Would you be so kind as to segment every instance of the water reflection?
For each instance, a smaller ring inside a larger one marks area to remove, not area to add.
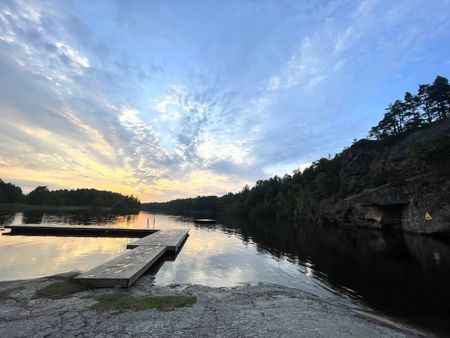
[[[449,327],[447,323],[450,313],[448,305],[450,301],[450,242],[446,240],[401,233],[386,233],[375,231],[328,226],[321,226],[278,224],[269,225],[263,221],[252,222],[239,219],[221,220],[229,228],[233,229],[247,240],[253,240],[261,251],[266,251],[276,256],[283,255],[290,257],[297,257],[299,263],[307,268],[317,278],[325,281],[338,290],[359,298],[380,309],[410,318],[420,322],[443,326],[446,331]]]
[[[351,305],[354,299],[360,299],[375,307],[417,322],[448,330],[450,291],[450,247],[449,242],[422,236],[334,227],[302,225],[237,218],[219,218],[216,225],[198,225],[193,223],[191,218],[149,214],[144,212],[135,215],[55,214],[33,212],[25,212],[16,214],[0,214],[0,225],[15,223],[92,224],[121,227],[155,227],[159,229],[191,227],[190,235],[176,259],[167,257],[165,262],[149,272],[155,275],[154,283],[162,285],[173,283],[195,283],[212,286],[231,286],[243,283],[274,283],[302,289],[325,298],[336,298]],[[128,239],[0,236],[0,280],[36,277],[75,269],[86,270],[112,258],[124,249]]]
[[[0,280],[10,280],[34,278],[58,273],[77,270],[81,271],[90,269],[114,257],[126,249],[125,247],[129,240],[125,238],[102,238],[52,237],[4,236],[0,236]]]

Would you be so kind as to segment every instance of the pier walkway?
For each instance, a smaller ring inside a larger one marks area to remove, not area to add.
[[[16,225],[5,225],[5,228],[11,229],[10,235],[42,235],[65,236],[69,235],[76,236],[96,236],[127,237],[140,237],[149,235],[158,231],[154,229],[136,228],[117,228],[102,226],[76,225],[66,225],[44,224],[18,224]]]
[[[91,287],[129,287],[153,265],[167,251],[177,252],[188,236],[189,229],[179,229],[175,230],[161,230],[138,240],[127,245],[128,250],[121,255],[89,271],[76,276],[75,279]]]

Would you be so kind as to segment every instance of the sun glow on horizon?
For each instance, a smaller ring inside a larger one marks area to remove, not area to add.
[[[39,185],[47,185],[50,189],[93,188],[137,196],[143,201],[163,201],[200,195],[217,195],[239,191],[245,186],[275,175],[282,176],[330,154],[339,152],[356,138],[363,138],[384,112],[386,102],[392,102],[400,89],[412,90],[420,83],[430,83],[434,74],[449,75],[450,11],[448,1],[440,0],[429,2],[414,0],[404,2],[348,1],[307,3],[294,1],[228,2],[218,5],[203,0],[187,6],[185,2],[116,2],[106,5],[101,2],[60,2],[51,0],[44,3],[9,0],[0,3],[0,179],[13,182],[28,191]]]

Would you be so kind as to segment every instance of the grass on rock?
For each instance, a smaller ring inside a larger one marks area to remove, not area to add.
[[[23,287],[14,287],[12,288],[0,291],[0,300],[4,300],[12,298],[11,295],[12,292],[17,291],[23,289]]]
[[[108,295],[105,295],[98,298],[98,303],[94,304],[93,308],[103,311],[112,311],[135,310],[135,311],[151,309],[168,310],[179,307],[191,306],[196,303],[197,299],[193,296],[182,295],[160,296],[155,296],[137,297],[127,294],[112,294]]]
[[[79,292],[83,291],[87,289],[87,287],[78,282],[74,281],[74,280],[70,278],[66,279],[52,283],[37,290],[32,298],[40,298],[57,299],[69,297],[73,294]]]

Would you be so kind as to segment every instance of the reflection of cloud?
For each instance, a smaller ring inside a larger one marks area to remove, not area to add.
[[[123,252],[129,239],[119,238],[100,238],[38,237],[33,236],[31,239],[24,236],[1,236],[2,244],[0,247],[0,256],[3,257],[1,264],[2,280],[12,280],[47,276],[53,274],[77,270],[85,271],[105,262]],[[24,263],[26,267],[24,270]]]

